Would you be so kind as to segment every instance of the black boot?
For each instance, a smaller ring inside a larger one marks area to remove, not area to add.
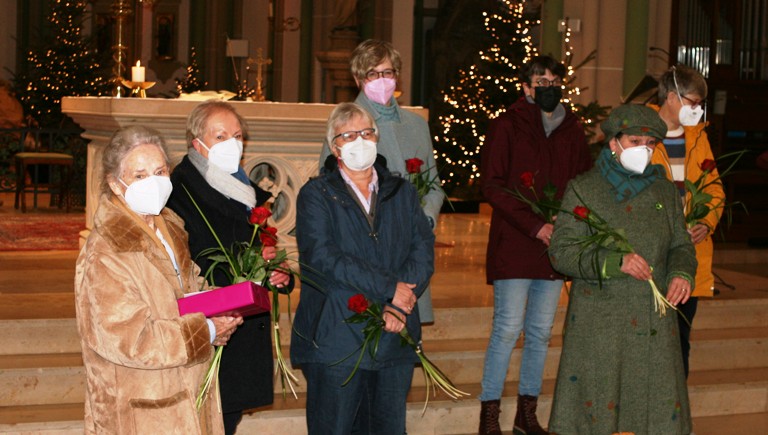
[[[481,401],[481,408],[479,430],[479,435],[500,435],[502,434],[499,422],[500,406],[500,400],[493,400],[489,401]]]
[[[517,406],[517,411],[514,423],[514,434],[519,435],[548,435],[548,432],[546,431],[539,425],[536,414],[537,402],[538,397],[534,396],[518,395]]]

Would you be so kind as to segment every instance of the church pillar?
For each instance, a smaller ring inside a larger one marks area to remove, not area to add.
[[[298,102],[312,102],[311,89],[312,55],[312,46],[313,0],[302,0],[301,5],[301,17],[300,52],[299,67]]]
[[[542,6],[542,45],[541,54],[552,56],[555,60],[562,60],[562,38],[561,34],[558,30],[558,26],[560,19],[564,18],[564,9],[563,0],[545,0]]]
[[[321,101],[327,103],[337,103],[347,101],[353,101],[357,95],[357,88],[349,68],[349,61],[352,52],[360,41],[359,30],[364,19],[361,8],[363,3],[369,3],[366,1],[347,0],[326,3],[324,12],[328,13],[329,23],[331,24],[328,49],[317,51],[316,56],[321,65],[322,71],[322,84]]]
[[[375,0],[359,0],[358,3],[360,22],[358,26],[358,32],[360,36],[360,41],[371,39],[375,37],[376,6]]]
[[[239,33],[235,27],[235,19],[238,15],[238,10],[242,10],[240,1],[232,1],[222,2],[215,0],[191,0],[191,22],[198,26],[189,33],[194,34],[202,34],[200,47],[198,48],[199,60],[204,77],[208,81],[210,89],[235,91],[234,72],[231,60],[226,57],[226,38],[238,39]]]
[[[349,62],[352,52],[358,43],[358,35],[356,31],[347,29],[335,29],[330,36],[331,46],[330,50],[318,52],[317,57],[323,68],[323,87],[324,103],[336,103],[355,100],[358,90],[350,71]]]
[[[400,53],[403,66],[398,79],[398,89],[401,93],[398,99],[399,104],[406,105],[410,105],[414,104],[412,89],[414,61],[414,35],[413,31],[414,27],[414,0],[401,0],[392,4],[391,14],[388,22],[397,27],[397,31],[391,31],[391,38],[383,37],[379,39],[389,39],[395,48]]]
[[[622,95],[627,96],[637,84],[642,80],[645,75],[646,67],[646,61],[648,54],[648,34],[649,0],[633,0],[627,2],[626,8],[624,66]]]
[[[296,84],[299,80],[300,56],[296,56],[301,51],[301,35],[303,23],[301,19],[302,9],[301,0],[283,0],[275,10],[275,16],[273,78],[274,99],[283,102],[298,102],[298,88]]]

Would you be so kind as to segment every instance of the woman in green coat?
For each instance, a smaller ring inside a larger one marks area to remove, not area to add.
[[[673,306],[684,302],[689,298],[697,266],[694,247],[683,223],[681,202],[673,184],[666,179],[663,168],[648,164],[656,143],[665,136],[666,126],[655,111],[644,106],[627,105],[616,108],[602,126],[609,144],[600,154],[593,169],[571,181],[566,191],[551,241],[550,256],[555,269],[573,278],[564,334],[563,347],[549,427],[551,433],[604,435],[619,432],[632,432],[636,434],[689,434],[692,428],[675,310],[668,309],[665,316],[655,309],[653,292],[648,280],[653,278],[660,291]],[[634,252],[618,252],[614,247],[577,245],[576,241],[584,240],[595,230],[582,218],[570,211],[583,206],[606,221],[610,228],[623,231]]]

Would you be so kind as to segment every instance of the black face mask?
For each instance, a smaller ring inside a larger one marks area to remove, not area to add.
[[[540,86],[535,88],[535,95],[534,102],[545,112],[552,113],[560,102],[562,95],[562,90],[560,86],[548,86],[544,87]]]

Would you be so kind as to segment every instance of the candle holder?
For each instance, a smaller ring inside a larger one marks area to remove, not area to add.
[[[157,82],[136,82],[125,80],[121,80],[122,84],[127,88],[131,89],[131,97],[146,98],[146,90],[154,86]]]

